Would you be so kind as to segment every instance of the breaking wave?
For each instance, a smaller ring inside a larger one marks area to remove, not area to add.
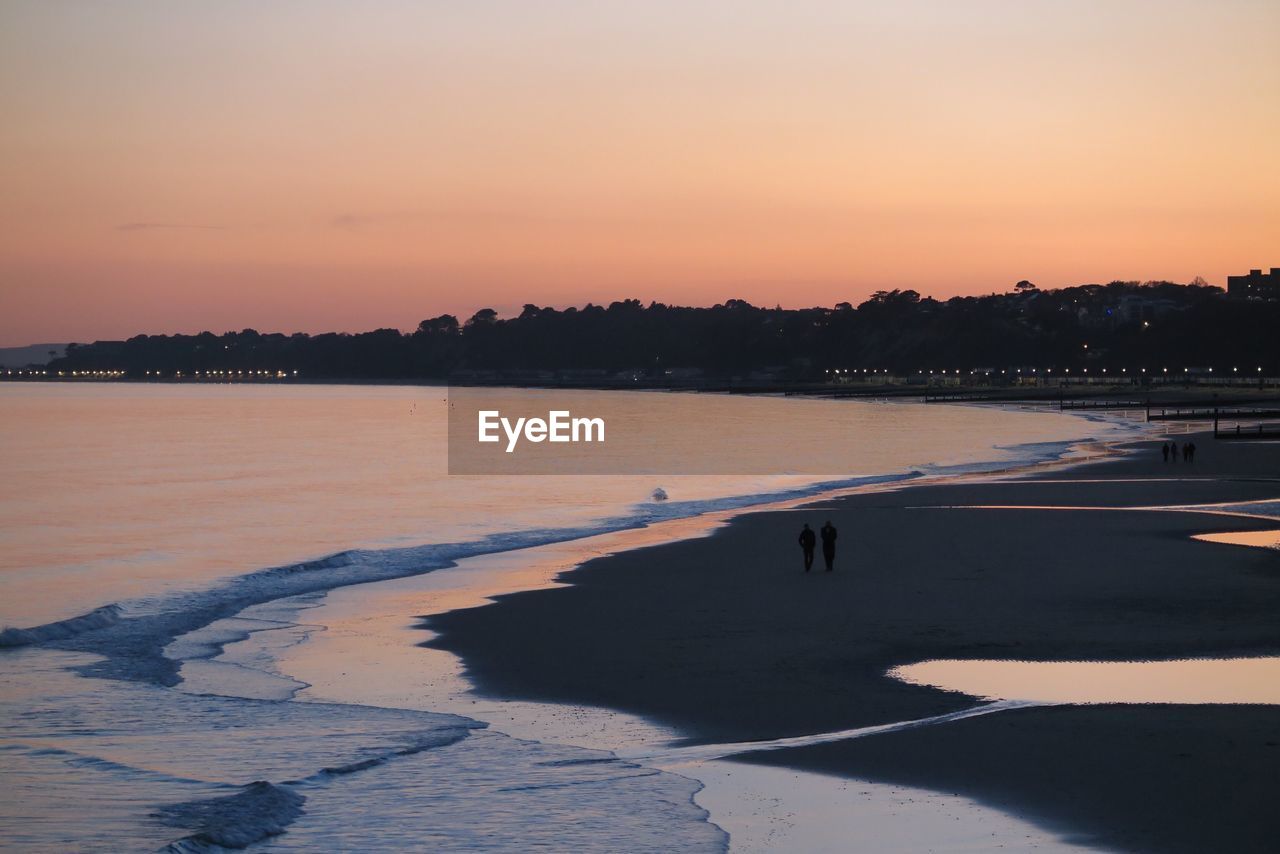
[[[258,780],[244,787],[236,794],[215,798],[165,806],[158,810],[153,816],[166,824],[181,827],[197,827],[198,831],[166,846],[163,851],[179,854],[203,854],[229,848],[240,849],[280,833],[301,814],[305,797],[290,788]]]
[[[98,608],[88,613],[64,620],[30,628],[6,628],[0,632],[0,647],[15,647],[38,644],[70,637],[84,632],[107,627],[116,623],[120,618],[122,609],[118,604],[112,603]]]

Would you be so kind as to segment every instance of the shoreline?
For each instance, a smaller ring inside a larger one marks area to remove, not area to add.
[[[592,705],[631,713],[687,733],[687,743],[778,738],[943,714],[976,704],[973,698],[886,679],[887,668],[933,658],[1122,659],[1280,652],[1280,633],[1265,624],[1280,599],[1275,553],[1190,540],[1190,534],[1275,528],[1275,521],[1186,511],[1124,510],[1125,506],[1217,503],[1280,497],[1280,480],[1257,479],[1256,474],[1280,470],[1276,446],[1217,445],[1207,439],[1193,468],[1151,462],[1152,441],[1135,443],[1141,454],[1043,466],[1012,481],[1008,474],[930,483],[911,481],[866,495],[809,501],[802,509],[740,511],[724,526],[701,539],[659,544],[592,560],[564,574],[557,588],[502,596],[494,604],[430,617],[428,626],[441,635],[425,644],[461,655],[469,678],[483,696]],[[737,760],[953,792],[1088,841],[1135,850],[1192,850],[1206,838],[1185,825],[1208,827],[1241,850],[1259,849],[1275,826],[1249,810],[1178,803],[1180,817],[1161,830],[1138,805],[1119,817],[1094,810],[1106,797],[1080,797],[1071,786],[1019,796],[1028,773],[995,743],[986,743],[993,762],[965,777],[955,741],[990,739],[1015,724],[1049,757],[1074,754],[1064,741],[1098,739],[1101,754],[1113,753],[1134,707],[1090,706],[1013,711],[929,729],[745,757]],[[972,539],[986,537],[1004,565],[1017,563],[1019,549],[1000,540],[1039,538],[1081,564],[1080,540],[1099,536],[1107,543],[1079,583],[1049,583],[1073,607],[1028,602],[1016,574],[992,565],[973,573]],[[1219,729],[1257,743],[1265,759],[1268,741],[1280,741],[1280,711],[1272,707],[1140,707],[1136,714],[1162,748],[1176,747],[1177,731],[1159,726],[1175,718],[1207,740]],[[816,518],[826,513],[851,520],[836,525],[857,535],[844,554],[865,552],[855,568],[839,564],[833,576],[803,576],[791,543],[798,513]],[[958,580],[928,568],[913,593],[899,595],[869,567],[894,556],[902,567],[924,567],[927,550],[909,537],[911,524],[947,536]],[[1173,570],[1165,574],[1142,570],[1140,583],[1103,582],[1117,550],[1132,557],[1133,538]],[[1239,595],[1245,588],[1266,600],[1252,609],[1220,594],[1204,614],[1203,553],[1191,554],[1199,546]],[[1266,766],[1237,757],[1232,771],[1272,797],[1280,791]],[[1091,789],[1115,797],[1104,759],[1087,750],[1098,767]],[[873,619],[877,608],[883,616],[872,633],[842,631],[837,623]],[[907,759],[900,771],[874,746],[892,743]],[[1082,528],[1065,541],[1054,530],[1066,513]],[[1025,510],[1039,504],[1107,506],[1108,510]],[[1129,757],[1129,765],[1158,776],[1166,771],[1161,763]],[[970,621],[951,604],[967,597],[984,619]],[[836,581],[816,597],[790,583]],[[829,605],[857,588],[862,603],[846,599],[847,614]],[[1217,790],[1234,792],[1234,804],[1254,804],[1236,783]],[[1140,606],[1135,596],[1145,583],[1160,594]],[[909,536],[886,553],[886,532]],[[980,504],[1021,505],[1024,509],[977,509]],[[1191,630],[1180,631],[1171,615],[1187,620]],[[938,584],[948,594],[920,595]],[[1076,807],[1053,803],[1055,791]],[[806,596],[797,609],[785,596]],[[1235,831],[1221,836],[1228,815]],[[1079,733],[1056,726],[1068,719]]]
[[[687,749],[668,749],[682,734],[644,718],[592,706],[487,699],[475,690],[456,655],[422,646],[422,602],[430,601],[433,614],[479,606],[514,591],[552,588],[564,583],[558,578],[591,557],[626,552],[652,544],[707,536],[742,511],[726,510],[578,540],[468,558],[449,570],[331,591],[304,618],[326,626],[302,643],[277,652],[278,672],[308,684],[295,699],[452,713],[492,723],[493,731],[536,742],[608,751],[622,760],[678,774],[701,783],[695,802],[711,813],[708,820],[732,834],[732,850],[765,852],[783,840],[801,850],[843,850],[840,840],[857,837],[881,851],[911,852],[957,840],[971,846],[998,839],[1009,845],[1030,844],[1062,850],[1078,850],[1057,835],[966,799],[913,787],[848,781],[828,774],[759,765],[749,768],[731,760],[693,756]],[[1002,473],[1075,465],[1075,461],[1025,464]],[[932,476],[929,481],[945,482],[988,474]],[[861,491],[893,490],[897,482],[862,486]],[[252,650],[236,649],[235,657],[255,659]],[[786,506],[803,506],[813,498],[793,498]]]

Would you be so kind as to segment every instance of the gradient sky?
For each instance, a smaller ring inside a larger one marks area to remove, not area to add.
[[[140,332],[365,330],[491,306],[506,314],[527,302],[560,306],[625,298],[708,305],[733,297],[789,307],[860,300],[876,289],[908,286],[936,296],[1002,291],[1022,277],[1049,286],[1126,278],[1209,279],[1280,261],[1280,4],[1272,0],[1054,2],[1050,0],[603,2],[500,0],[385,2],[101,2],[3,0],[0,24],[0,345],[123,337]]]

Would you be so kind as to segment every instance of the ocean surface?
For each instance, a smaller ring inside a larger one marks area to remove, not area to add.
[[[524,551],[759,505],[927,475],[971,472],[1058,457],[1077,441],[1121,436],[1126,426],[1066,414],[900,403],[664,394],[668,432],[654,439],[712,453],[722,437],[694,429],[710,409],[778,429],[753,432],[749,454],[779,462],[776,475],[447,476],[447,393],[436,387],[83,384],[7,384],[0,386],[0,760],[7,796],[0,800],[0,847],[27,850],[324,850],[419,847],[442,849],[724,850],[730,837],[695,800],[699,780],[640,761],[620,761],[592,738],[556,743],[504,729],[500,705],[399,708],[343,672],[319,673],[325,657],[310,656],[307,682],[289,677],[278,664],[282,649],[296,652],[328,627],[306,621],[340,588],[358,591],[432,575],[465,593],[469,578],[456,563],[499,554],[518,569]],[[794,473],[796,453],[839,445],[848,471],[821,477]],[[652,392],[567,392],[573,410],[608,405],[609,396]],[[418,649],[407,641],[396,651],[397,675],[412,681]],[[349,618],[363,601],[359,594],[343,599]],[[332,701],[306,688],[327,683]]]

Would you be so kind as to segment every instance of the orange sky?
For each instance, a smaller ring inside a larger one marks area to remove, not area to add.
[[[0,18],[0,345],[123,337],[140,332],[410,328],[427,315],[635,298],[707,305],[733,297],[787,306],[856,302],[878,288],[909,287],[938,296],[1003,290],[1022,277],[1047,286],[1124,278],[1223,281],[1227,274],[1280,263],[1280,4],[1267,0],[876,2],[801,0],[714,2],[369,2],[90,3],[5,0]]]

